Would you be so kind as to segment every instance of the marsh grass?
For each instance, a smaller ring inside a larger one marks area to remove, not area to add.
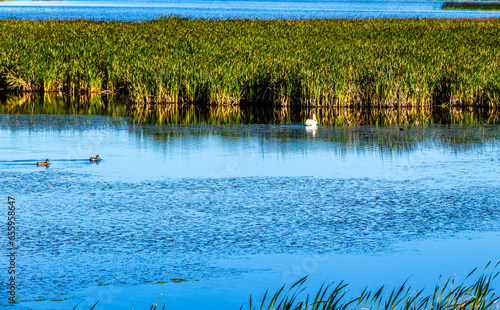
[[[161,294],[156,301],[155,301],[150,308],[150,310],[157,310],[159,300],[160,300],[161,296]],[[165,310],[165,304],[164,302],[162,309],[163,310]],[[158,309],[159,310],[159,307]]]
[[[278,106],[300,105],[304,107],[331,106],[407,106],[436,104],[467,104],[497,106],[500,102],[500,24],[498,19],[373,19],[355,20],[339,19],[303,20],[213,20],[171,17],[141,22],[95,21],[85,20],[34,20],[0,19],[0,88],[25,92],[101,93],[122,95],[139,104],[190,103],[221,105],[260,104]]]
[[[500,10],[500,2],[474,2],[452,1],[447,1],[442,4],[442,9],[447,10]]]
[[[443,284],[437,286],[427,294],[424,290],[414,290],[405,282],[399,288],[395,288],[387,294],[383,285],[376,291],[363,290],[359,296],[352,298],[348,296],[348,285],[342,281],[337,284],[322,285],[315,295],[303,294],[303,288],[306,278],[302,278],[287,289],[284,285],[272,295],[265,293],[260,303],[255,304],[251,296],[249,302],[249,309],[272,310],[342,310],[350,309],[391,310],[399,309],[410,310],[440,309],[445,310],[461,309],[474,310],[491,310],[499,308],[499,298],[492,285],[493,280],[498,276],[498,271],[490,274],[481,274],[474,284],[468,285],[464,283],[478,270],[474,269],[461,284],[456,285],[453,277],[449,279]]]

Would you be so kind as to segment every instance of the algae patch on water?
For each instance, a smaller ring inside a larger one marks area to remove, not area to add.
[[[188,282],[187,281],[187,279],[177,278],[171,278],[170,280],[174,283]]]

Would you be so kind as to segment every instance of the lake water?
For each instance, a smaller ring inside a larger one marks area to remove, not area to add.
[[[456,274],[459,282],[475,267],[481,267],[500,258],[500,178],[500,124],[435,125],[375,126],[371,125],[344,127],[321,126],[310,131],[299,124],[279,125],[158,125],[133,123],[129,118],[89,115],[0,115],[0,188],[6,216],[8,195],[16,198],[18,235],[17,268],[19,309],[71,309],[80,302],[79,309],[88,309],[99,300],[98,309],[147,309],[161,295],[168,309],[239,309],[251,295],[258,300],[268,288],[273,291],[308,274],[307,290],[314,292],[324,282],[344,280],[351,284],[352,295],[366,287],[376,289],[384,283],[391,289],[407,279],[413,288],[433,288],[441,274],[445,279]],[[2,269],[7,276],[6,248],[2,247]],[[35,162],[49,158],[50,168],[37,167]],[[88,157],[98,155],[103,159],[99,164],[90,163]],[[5,306],[7,300],[5,290],[0,290],[0,303]]]
[[[414,288],[433,288],[441,274],[446,279],[456,274],[459,283],[472,269],[500,259],[500,178],[500,129],[498,111],[406,111],[370,111],[357,118],[348,112],[339,117],[339,111],[320,111],[319,116],[337,125],[358,124],[347,127],[321,126],[311,131],[299,125],[309,110],[290,114],[279,111],[230,111],[201,112],[194,110],[175,112],[164,121],[181,124],[162,125],[134,123],[125,109],[94,103],[89,105],[60,103],[26,104],[26,99],[11,99],[0,112],[33,114],[0,114],[0,192],[3,203],[2,220],[6,223],[8,195],[16,198],[17,252],[17,309],[73,309],[89,309],[98,300],[96,309],[147,309],[162,294],[160,303],[166,302],[168,309],[238,309],[252,297],[259,299],[268,288],[273,291],[308,274],[307,291],[314,293],[321,283],[346,280],[354,296],[366,287],[377,289],[384,283],[390,290],[406,281]],[[350,18],[391,17],[413,18],[498,17],[500,12],[441,11],[442,1],[0,1],[0,18],[76,18],[142,20],[171,15],[212,18]],[[7,247],[2,247],[0,267],[7,279]],[[0,306],[8,305],[6,289],[0,290]],[[37,167],[35,162],[50,158],[50,168]],[[103,159],[99,164],[89,162],[88,157],[99,154]],[[204,120],[225,125],[201,124]],[[234,124],[241,120],[258,124]],[[85,115],[89,109],[100,115]]]
[[[440,10],[444,1],[398,1],[394,0],[386,1],[379,0],[365,1],[330,1],[326,0],[320,1],[264,1],[227,0],[223,1],[161,0],[110,0],[100,1],[91,0],[83,1],[0,1],[0,18],[45,19],[43,18],[64,19],[87,18],[93,19],[138,21],[151,19],[161,16],[177,15],[186,17],[226,19],[231,18],[257,18],[261,19],[280,18],[370,18],[374,17],[381,18],[395,17],[400,18],[452,18],[465,17],[469,18],[490,17],[500,17],[500,11],[480,11]]]

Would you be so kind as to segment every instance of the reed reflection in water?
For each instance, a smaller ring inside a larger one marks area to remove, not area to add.
[[[406,156],[423,158],[429,156],[418,153],[422,150],[456,154],[460,152],[481,152],[496,145],[500,138],[500,126],[487,124],[458,125],[454,124],[428,125],[421,126],[411,125],[393,125],[381,126],[371,125],[349,126],[320,126],[314,131],[308,131],[306,127],[301,125],[252,124],[232,125],[202,124],[153,124],[137,123],[131,118],[119,118],[94,115],[46,115],[4,114],[0,116],[0,131],[11,132],[16,136],[16,144],[22,136],[40,132],[46,132],[59,137],[57,141],[48,141],[52,149],[61,149],[63,153],[53,154],[53,158],[61,157],[82,158],[90,154],[116,154],[122,161],[114,161],[113,165],[126,165],[140,155],[122,155],[135,153],[129,148],[162,154],[145,160],[154,167],[163,163],[179,160],[183,163],[187,157],[219,158],[221,165],[227,161],[228,156],[236,156],[241,165],[248,165],[248,158],[263,160],[267,163],[268,158],[310,157],[314,154],[334,158],[351,158],[354,162],[358,161],[357,156],[379,158],[383,160],[401,160]],[[192,167],[174,173],[169,165],[169,171],[176,176],[191,176],[194,172]],[[77,139],[64,133],[75,130],[81,133]],[[22,159],[24,155],[18,154],[15,158]],[[276,162],[270,161],[270,167],[274,166]],[[106,169],[107,164],[98,169]],[[63,143],[60,136],[65,136]]]
[[[289,107],[249,105],[231,106],[215,106],[188,104],[184,105],[174,104],[129,104],[120,98],[107,95],[97,96],[80,96],[26,94],[17,95],[0,93],[0,114],[59,114],[98,115],[120,117],[131,117],[138,123],[177,124],[302,124],[315,113],[319,124],[329,126],[386,125],[462,124],[500,124],[500,110],[491,107],[433,106],[387,107],[384,108],[366,106],[350,107],[320,108]]]

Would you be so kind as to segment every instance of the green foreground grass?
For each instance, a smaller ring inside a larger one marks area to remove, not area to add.
[[[267,291],[261,301],[255,304],[250,296],[249,310],[339,310],[356,309],[377,310],[381,309],[388,310],[421,310],[434,309],[451,310],[455,309],[472,310],[488,310],[499,309],[499,299],[492,285],[492,281],[498,276],[498,272],[487,275],[483,273],[471,286],[463,283],[456,285],[453,278],[440,285],[436,285],[434,289],[426,293],[422,290],[414,290],[405,282],[398,288],[394,288],[389,293],[384,290],[384,285],[374,292],[366,289],[357,297],[348,297],[348,285],[342,281],[337,284],[322,285],[314,296],[306,293],[305,297],[300,295],[304,291],[302,287],[307,278],[301,279],[288,289],[284,285],[271,296]],[[467,276],[466,281],[476,270],[476,269]]]
[[[448,1],[443,3],[442,8],[442,9],[453,10],[500,10],[500,2],[473,2],[453,1]]]
[[[0,19],[0,88],[17,91],[40,92],[94,93],[100,92],[124,95],[135,103],[172,103],[235,104],[244,103],[257,104],[319,106],[374,105],[384,106],[421,105],[440,103],[499,106],[500,100],[500,19],[376,19],[354,20],[341,19],[309,20],[219,20],[191,19],[171,17],[141,22],[95,21],[84,20],[62,21],[30,21],[11,19]]]

